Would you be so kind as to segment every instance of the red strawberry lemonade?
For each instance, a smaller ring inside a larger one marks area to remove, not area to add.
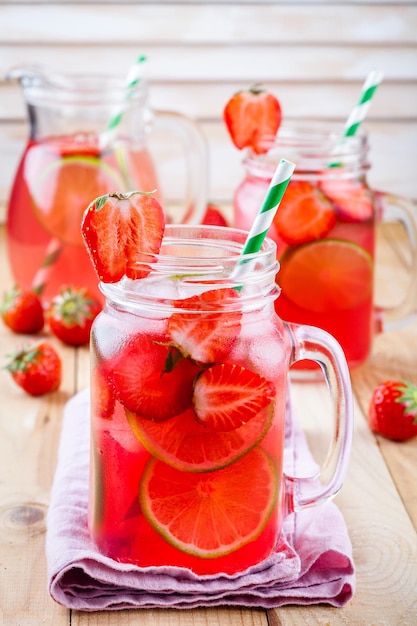
[[[282,323],[274,314],[276,256],[272,241],[260,256],[261,283],[250,281],[247,287],[233,281],[233,273],[245,233],[219,227],[165,226],[163,238],[161,228],[163,216],[155,199],[140,193],[129,196],[114,195],[96,200],[84,214],[82,231],[96,269],[106,282],[100,283],[107,305],[93,323],[91,388],[92,442],[89,513],[89,530],[99,550],[114,559],[141,565],[172,565],[186,567],[199,574],[241,571],[269,556],[275,547],[284,510],[282,480],[287,371],[290,348]],[[140,232],[141,241],[136,248],[131,245]],[[224,241],[224,231],[233,239]]]
[[[243,255],[247,232],[222,226],[165,225],[163,209],[150,194],[137,192],[102,196],[91,203],[82,217],[82,234],[107,302],[102,312],[95,318],[91,332],[91,461],[88,524],[96,549],[113,559],[142,566],[174,566],[188,568],[199,575],[240,572],[263,561],[277,548],[283,517],[293,510],[324,501],[339,491],[344,470],[334,458],[335,477],[320,490],[307,494],[296,478],[286,479],[283,469],[288,370],[293,362],[304,358],[306,343],[309,356],[327,364],[338,438],[345,443],[332,448],[347,455],[350,424],[348,370],[340,346],[323,330],[286,325],[275,313],[274,302],[279,293],[275,280],[277,267],[275,242],[266,238],[257,254]]]
[[[236,191],[234,203],[234,225],[241,228],[249,228],[262,203],[274,169],[274,162],[282,150],[298,164],[268,234],[276,241],[280,266],[277,279],[282,291],[276,302],[277,313],[284,320],[323,328],[333,335],[343,347],[350,369],[364,362],[369,354],[375,326],[373,300],[375,218],[375,199],[365,181],[366,159],[366,145],[363,137],[348,138],[347,153],[333,152],[338,145],[335,137],[325,131],[315,133],[306,129],[303,135],[279,135],[275,143],[269,142],[270,151],[261,156],[250,153],[246,160],[247,175]],[[310,369],[310,365],[304,363],[296,368]]]
[[[119,142],[117,152],[113,148],[100,151],[97,134],[80,134],[64,136],[29,143],[21,160],[12,189],[8,208],[7,227],[7,239],[10,263],[15,281],[27,289],[33,286],[43,288],[43,295],[48,298],[57,293],[62,284],[74,284],[87,287],[99,295],[96,276],[90,262],[81,237],[80,224],[83,212],[93,198],[120,189],[128,190],[137,187],[152,190],[157,187],[154,169],[147,152],[141,147]]]
[[[270,319],[270,303],[256,307],[255,311],[242,311],[241,296],[235,289],[215,287],[193,296],[197,284],[178,277],[159,279],[154,286],[155,276],[131,284],[126,308],[119,300],[126,287],[104,287],[108,307],[95,322],[92,335],[93,368],[92,373],[93,464],[90,509],[90,527],[95,543],[101,551],[115,559],[142,565],[174,565],[187,567],[200,574],[240,571],[267,557],[273,550],[277,537],[285,410],[285,360],[281,359],[283,350],[282,328]]]

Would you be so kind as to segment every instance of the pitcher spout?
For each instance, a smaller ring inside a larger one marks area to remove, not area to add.
[[[34,65],[28,66],[18,66],[10,69],[6,74],[5,78],[9,81],[18,81],[24,87],[28,87],[44,85],[49,82],[48,78],[44,70],[38,66]]]

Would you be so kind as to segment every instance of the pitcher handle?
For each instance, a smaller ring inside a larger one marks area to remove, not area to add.
[[[398,305],[391,307],[376,307],[377,318],[376,323],[376,332],[382,332],[395,330],[404,326],[414,319],[417,312],[417,218],[415,217],[416,207],[413,201],[401,196],[380,191],[375,192],[378,203],[378,223],[397,222],[403,225],[408,240],[410,255],[409,270],[410,278],[408,286],[403,299]]]
[[[290,358],[290,364],[306,359],[313,360],[321,366],[330,394],[333,413],[334,430],[325,460],[316,475],[311,477],[297,477],[284,475],[285,485],[286,514],[329,501],[337,494],[342,486],[347,469],[352,445],[353,427],[353,399],[349,371],[344,353],[340,345],[334,337],[322,329],[309,326],[286,323],[286,327],[292,342],[292,354]]]
[[[152,110],[153,126],[154,131],[165,130],[177,136],[183,149],[186,166],[185,207],[185,213],[181,220],[182,223],[198,224],[202,222],[206,210],[208,199],[208,151],[205,137],[198,123],[181,113],[167,110]]]

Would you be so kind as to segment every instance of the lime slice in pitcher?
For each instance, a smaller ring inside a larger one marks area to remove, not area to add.
[[[32,192],[35,214],[42,227],[55,238],[66,244],[82,246],[81,230],[81,221],[83,213],[92,200],[111,191],[119,191],[123,189],[123,181],[119,173],[95,156],[65,156],[50,163],[42,172]]]
[[[366,250],[355,244],[347,241],[329,239],[315,242],[287,251],[281,260],[281,268],[278,274],[278,282],[285,296],[301,308],[317,313],[330,313],[337,310],[353,308],[368,298],[372,294],[373,274],[373,265],[371,256]]]
[[[145,469],[140,486],[140,501],[143,512],[151,526],[170,544],[182,551],[203,558],[214,558],[229,554],[257,538],[266,526],[277,500],[278,488],[277,473],[271,458],[259,448],[255,448],[252,452],[226,468],[215,472],[200,474],[184,473],[154,459],[150,460]]]

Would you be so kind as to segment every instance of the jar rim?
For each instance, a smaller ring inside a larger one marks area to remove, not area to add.
[[[35,67],[23,67],[12,70],[8,73],[8,78],[19,80],[27,101],[32,104],[39,104],[43,102],[50,102],[95,105],[106,103],[127,103],[131,101],[145,100],[148,92],[148,84],[145,78],[141,77],[139,81],[127,86],[123,77],[108,74],[76,73],[63,73],[50,71]]]
[[[355,135],[343,137],[344,127],[337,122],[311,121],[304,120],[295,122],[284,122],[276,136],[266,137],[260,145],[264,151],[256,154],[250,147],[246,152],[243,159],[243,164],[246,169],[256,176],[269,178],[271,174],[275,169],[279,159],[284,157],[294,162],[296,166],[294,177],[303,176],[307,173],[320,173],[324,170],[334,168],[334,163],[343,166],[337,168],[337,174],[365,172],[370,166],[368,159],[369,146],[367,129],[361,127]]]
[[[152,280],[155,287],[156,281],[171,280],[191,294],[198,284],[204,290],[227,288],[242,290],[241,298],[237,299],[236,306],[241,307],[243,302],[253,301],[255,296],[259,300],[259,288],[261,288],[263,297],[278,297],[275,279],[279,266],[276,256],[276,243],[266,236],[259,251],[248,254],[241,254],[248,235],[247,231],[231,227],[205,225],[167,224],[160,252],[150,256],[149,263],[144,263],[151,271],[148,277],[136,281],[124,277],[117,283],[100,283],[100,289],[106,298],[120,305],[135,303],[138,299],[143,304],[163,306],[171,303],[173,298],[160,292],[152,293]],[[151,287],[147,290],[146,284]]]

